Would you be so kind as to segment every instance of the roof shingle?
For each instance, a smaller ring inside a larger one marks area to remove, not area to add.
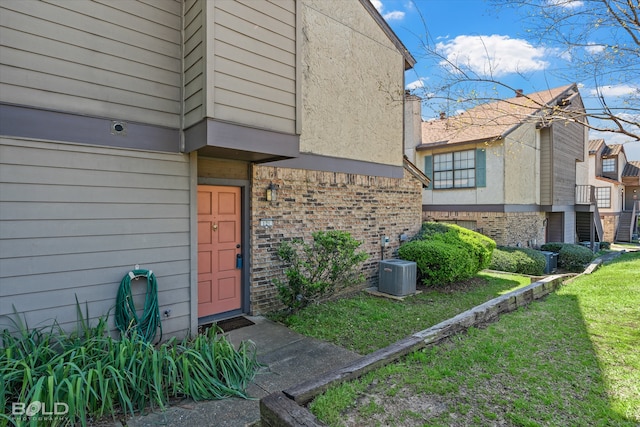
[[[418,149],[436,145],[448,145],[476,141],[493,141],[505,136],[518,126],[529,120],[545,106],[550,106],[562,98],[577,92],[577,87],[574,83],[565,86],[480,105],[458,115],[451,117],[422,122],[422,144],[417,147]]]

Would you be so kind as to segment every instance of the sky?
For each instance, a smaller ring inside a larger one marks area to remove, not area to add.
[[[420,95],[421,88],[437,81],[439,74],[436,65],[426,57],[424,46],[428,32],[430,41],[444,56],[455,62],[463,61],[481,74],[489,67],[496,78],[514,88],[523,89],[525,94],[542,90],[577,83],[586,107],[595,106],[594,90],[595,85],[589,82],[573,81],[558,77],[553,71],[558,59],[563,53],[555,46],[541,44],[528,34],[528,27],[521,10],[506,7],[498,8],[483,0],[370,0],[417,61],[413,69],[406,72],[406,88],[419,90],[415,93]],[[628,160],[640,160],[640,143],[624,135],[590,131],[589,139],[603,138],[609,144],[623,144]],[[609,101],[615,102],[616,98],[640,90],[640,75],[632,81],[601,88]],[[584,2],[571,0],[545,0],[551,2],[562,3],[576,12]],[[436,116],[436,107],[430,111],[428,103],[423,108],[423,118],[428,119]],[[486,52],[491,52],[492,61],[488,63]],[[505,98],[513,96],[509,93],[503,93]],[[592,50],[597,52],[597,45]]]

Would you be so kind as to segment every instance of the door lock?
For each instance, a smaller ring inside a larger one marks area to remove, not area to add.
[[[212,230],[215,231],[217,231],[218,227],[218,225],[214,223],[212,226]]]

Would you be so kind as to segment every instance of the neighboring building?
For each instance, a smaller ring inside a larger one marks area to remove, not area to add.
[[[271,279],[283,275],[276,254],[279,243],[295,237],[309,238],[315,230],[339,229],[351,232],[371,256],[364,268],[369,285],[377,283],[377,260],[391,256],[399,245],[399,235],[416,233],[421,223],[420,191],[428,179],[403,158],[403,104],[404,72],[416,62],[368,0],[151,0],[47,2],[30,0],[7,0],[0,2],[0,315],[11,315],[14,305],[32,327],[56,319],[63,327],[75,327],[77,299],[93,317],[105,315],[114,305],[119,282],[137,264],[157,275],[164,336],[185,335],[203,323],[244,313],[257,314],[280,308]],[[381,250],[381,236],[390,236],[391,245]],[[267,190],[275,189],[275,197],[267,201]]]
[[[637,202],[640,192],[639,183],[640,175],[638,171],[638,162],[628,162],[626,156],[623,145],[619,144],[606,145],[603,139],[589,140],[589,155],[590,185],[595,188],[595,196],[599,212],[602,220],[604,232],[603,240],[608,242],[619,241],[630,241],[635,230],[634,226],[637,222],[637,216],[638,210],[637,205],[634,213],[634,195]]]
[[[452,222],[478,231],[496,240],[498,244],[536,247],[547,241],[576,242],[577,222],[584,217],[594,234],[599,219],[593,200],[580,200],[578,186],[588,184],[587,149],[587,128],[581,123],[585,120],[583,103],[576,84],[572,84],[527,95],[517,92],[516,97],[481,105],[455,116],[421,122],[422,136],[404,149],[408,156],[414,153],[415,164],[424,166],[425,174],[432,179],[431,186],[423,191],[423,219],[428,220]],[[419,102],[414,99],[412,103],[415,109]]]

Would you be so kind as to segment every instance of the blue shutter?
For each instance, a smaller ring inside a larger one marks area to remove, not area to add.
[[[433,176],[432,169],[433,171],[432,162],[432,156],[430,155],[424,157],[424,172],[427,177],[431,180],[427,188],[427,189],[431,189],[433,186]]]
[[[476,149],[476,187],[486,187],[486,149]]]

